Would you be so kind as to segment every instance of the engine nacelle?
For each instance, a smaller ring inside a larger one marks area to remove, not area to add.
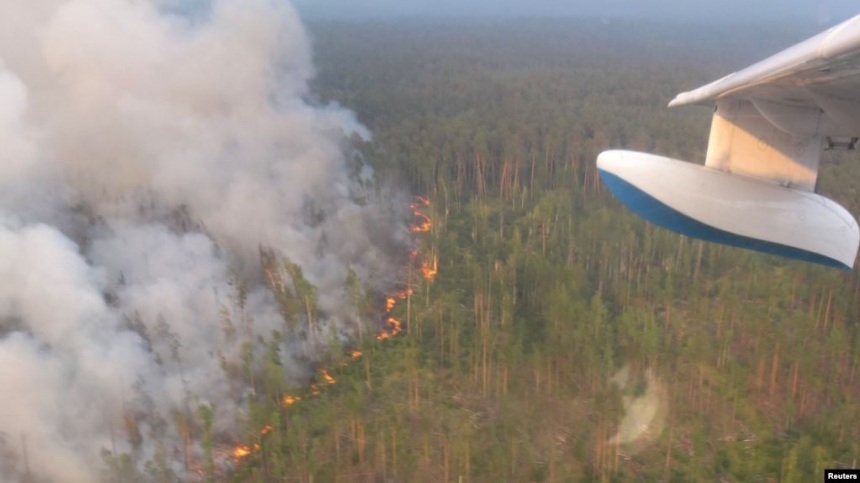
[[[811,192],[784,187],[777,183],[732,174],[703,166],[659,156],[636,152],[615,150],[600,153],[596,165],[604,182],[617,198],[640,216],[658,225],[688,236],[705,240],[850,270],[854,264],[860,239],[860,231],[854,218],[847,210],[833,201]]]

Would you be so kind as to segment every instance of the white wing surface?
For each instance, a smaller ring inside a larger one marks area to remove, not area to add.
[[[850,130],[853,134],[860,134],[860,125],[844,126],[839,115],[830,113],[835,106],[829,100],[860,102],[860,15],[841,24],[754,65],[697,89],[680,94],[669,103],[670,107],[688,104],[709,104],[728,97],[769,101],[785,106],[824,110],[829,119],[825,122],[823,134],[842,134]],[[850,118],[860,121],[860,112],[853,111],[848,113]],[[846,107],[836,111],[850,111]]]
[[[672,161],[665,158],[626,151],[611,151],[600,154],[597,165],[607,185],[628,207],[652,222],[693,237],[848,269],[854,267],[860,236],[856,221],[841,206],[815,193],[821,149],[854,149],[860,135],[860,15],[752,66],[697,89],[680,94],[669,103],[670,107],[692,104],[716,105],[704,166]]]

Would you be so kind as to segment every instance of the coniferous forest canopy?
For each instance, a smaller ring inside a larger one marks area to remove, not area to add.
[[[710,112],[707,108],[665,109],[671,97],[745,66],[816,32],[790,25],[687,25],[590,20],[414,21],[354,23],[322,22],[311,24],[317,74],[312,90],[320,103],[335,102],[353,110],[374,135],[372,141],[353,140],[379,177],[431,202],[419,209],[433,221],[430,230],[418,233],[420,258],[436,269],[435,277],[423,277],[417,261],[399,276],[412,293],[391,309],[403,331],[381,341],[369,336],[347,348],[332,348],[324,379],[300,403],[283,404],[285,394],[307,394],[312,390],[284,387],[275,346],[264,357],[248,354],[244,370],[258,394],[242,417],[247,453],[237,458],[233,473],[221,473],[212,462],[211,414],[201,405],[192,426],[207,455],[198,470],[206,481],[368,482],[813,481],[828,467],[856,467],[860,452],[859,275],[685,238],[644,222],[620,205],[602,185],[594,167],[597,154],[605,148],[628,148],[701,162],[707,146]],[[820,173],[820,192],[860,215],[860,161],[854,153],[826,153]],[[106,453],[105,481],[172,481],[184,475],[127,467],[127,460]],[[378,317],[380,300],[357,292],[349,295]],[[284,302],[311,318],[313,296]]]

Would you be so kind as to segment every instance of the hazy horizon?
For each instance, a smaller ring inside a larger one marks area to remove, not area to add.
[[[635,0],[608,0],[596,5],[582,0],[535,0],[528,2],[521,0],[473,0],[467,4],[453,0],[295,0],[295,4],[303,17],[310,19],[362,20],[376,18],[420,17],[473,19],[507,17],[591,17],[595,16],[696,21],[792,21],[824,26],[835,24],[860,13],[856,2],[847,0],[761,0],[753,4],[739,0],[700,3],[687,0],[653,0],[644,4]]]

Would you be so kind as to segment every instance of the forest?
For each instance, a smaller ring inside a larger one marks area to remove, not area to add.
[[[168,468],[169,448],[138,469],[124,456],[105,451],[105,481],[360,482],[614,482],[647,481],[797,482],[818,480],[824,468],[856,467],[860,451],[860,333],[858,323],[860,276],[847,272],[689,239],[648,224],[625,209],[604,189],[594,167],[597,153],[610,147],[636,149],[700,163],[704,158],[711,115],[707,108],[665,109],[674,94],[704,84],[810,36],[816,29],[793,25],[763,26],[750,24],[683,25],[597,19],[449,21],[316,22],[310,25],[317,71],[312,87],[315,103],[337,103],[352,110],[373,135],[371,140],[352,139],[359,158],[373,166],[378,183],[399,186],[413,197],[415,250],[398,275],[398,293],[363,293],[356,281],[350,297],[366,316],[367,332],[358,340],[334,344],[308,387],[290,387],[285,381],[276,342],[265,355],[247,350],[242,368],[225,368],[254,387],[256,396],[238,417],[244,434],[227,450],[212,431],[212,408],[201,404],[189,420],[176,418],[188,440],[199,440],[205,456],[187,463],[187,475]],[[820,173],[820,192],[860,215],[860,166],[856,153],[826,153]],[[295,264],[285,261],[294,291],[267,271],[284,316],[314,319],[315,293]],[[261,248],[263,267],[281,263]],[[217,463],[222,452],[231,451],[227,468]],[[224,327],[241,326],[226,313]]]

